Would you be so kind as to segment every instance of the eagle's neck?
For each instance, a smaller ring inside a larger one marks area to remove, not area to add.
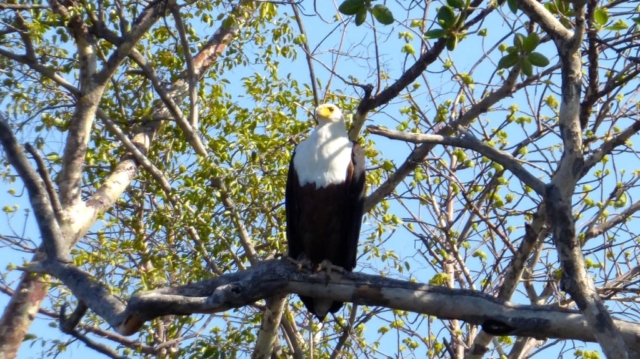
[[[339,184],[345,182],[347,174],[347,169],[351,161],[351,156],[353,144],[349,139],[345,124],[342,120],[338,122],[320,123],[307,139],[299,144],[295,150],[294,165],[301,186],[310,183],[314,183],[318,189],[332,184]]]

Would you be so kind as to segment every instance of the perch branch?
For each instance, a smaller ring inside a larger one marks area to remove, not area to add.
[[[134,294],[126,304],[109,294],[107,290],[73,265],[57,262],[45,263],[44,268],[46,272],[59,278],[73,293],[81,301],[103,318],[121,334],[130,335],[138,331],[145,322],[166,315],[187,315],[197,313],[214,313],[245,306],[267,297],[291,293],[371,306],[380,306],[430,315],[443,319],[455,319],[478,325],[484,324],[502,329],[507,328],[509,335],[580,340],[592,342],[596,341],[596,333],[583,314],[561,308],[512,304],[477,291],[447,288],[359,273],[348,273],[337,279],[327,280],[325,273],[309,273],[297,270],[296,266],[286,261],[270,259],[246,270],[227,274],[204,281],[176,287],[169,287]],[[640,343],[634,339],[640,334],[640,325],[615,320],[627,345],[635,350],[640,350]]]

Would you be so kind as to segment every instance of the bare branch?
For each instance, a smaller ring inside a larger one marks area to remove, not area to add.
[[[307,64],[309,70],[310,82],[314,97],[314,103],[316,106],[319,105],[320,98],[318,93],[317,86],[315,71],[313,65],[312,56],[311,51],[309,47],[308,38],[302,21],[300,12],[298,8],[299,4],[293,3],[292,1],[291,6],[293,10],[300,33],[305,39],[300,45],[305,53]]]
[[[247,230],[242,218],[237,211],[235,204],[229,195],[229,192],[221,178],[214,178],[212,181],[212,186],[220,191],[222,202],[226,209],[230,214],[237,228],[241,244],[250,263],[253,265],[257,264],[259,260],[250,235]],[[239,266],[242,266],[242,263],[238,263]]]
[[[623,222],[635,213],[640,210],[640,201],[634,203],[623,211],[610,220],[607,221],[597,226],[590,228],[585,234],[584,240],[585,242],[589,239],[596,237],[611,229],[617,225]]]
[[[59,200],[54,184],[52,181],[43,159],[35,148],[28,143],[25,144],[25,148],[33,157],[37,165],[37,170],[40,177],[43,181],[53,208],[54,213],[56,217],[56,220],[60,221],[62,217],[62,207]]]
[[[509,170],[525,184],[530,187],[540,195],[543,196],[545,192],[545,184],[528,171],[510,154],[486,145],[470,134],[465,134],[461,137],[453,137],[437,135],[406,133],[387,129],[376,126],[368,126],[367,128],[371,133],[380,135],[389,138],[414,143],[441,144],[474,150]]]
[[[45,9],[49,7],[45,5],[32,5],[14,4],[0,3],[0,10],[24,10],[41,9]]]
[[[138,17],[134,22],[134,25],[129,32],[123,37],[116,50],[112,53],[103,69],[96,75],[96,81],[103,86],[106,84],[117,68],[131,52],[142,36],[144,36],[148,31],[165,13],[167,9],[173,5],[174,0],[170,0],[168,3],[164,2],[151,2]]]
[[[490,107],[512,93],[515,86],[515,82],[520,71],[519,67],[515,66],[510,72],[503,85],[498,89],[494,91],[473,106],[459,118],[448,126],[441,128],[437,133],[443,136],[448,136],[454,133],[453,128],[466,126],[473,120],[477,118],[481,113],[488,111]],[[367,212],[380,202],[383,198],[393,191],[400,182],[413,171],[416,167],[435,146],[431,144],[422,144],[415,149],[408,157],[406,161],[379,187],[375,191],[369,195],[365,201],[365,212]],[[375,97],[381,96],[384,92]]]
[[[287,294],[279,294],[268,299],[267,304],[264,310],[261,325],[255,347],[251,357],[253,359],[266,359],[270,358],[277,338],[277,333],[282,317],[282,316],[286,302]]]
[[[425,71],[429,64],[433,63],[438,57],[444,49],[446,44],[446,39],[440,39],[435,42],[430,50],[421,55],[419,59],[408,69],[404,72],[398,80],[384,90],[372,97],[365,97],[360,103],[355,114],[353,124],[349,132],[349,137],[353,142],[358,138],[367,116],[368,112],[387,103],[413,82]]]
[[[341,352],[342,348],[351,334],[352,334],[353,327],[356,318],[358,306],[355,303],[352,307],[350,316],[348,321],[346,325],[343,330],[343,332],[340,336],[337,343],[332,352],[330,359],[336,359]]]
[[[189,97],[191,109],[190,114],[189,123],[192,130],[198,131],[198,113],[197,90],[197,77],[196,77],[193,63],[193,59],[187,37],[186,30],[179,7],[174,4],[170,9],[175,21],[184,55],[187,66],[187,70],[189,87]]]
[[[290,312],[285,305],[284,319],[280,322],[290,342],[290,347],[292,351],[292,355],[294,359],[304,359],[304,345],[305,343],[301,335],[297,330],[297,327],[295,327],[295,322],[293,321]]]
[[[581,177],[584,175],[592,168],[606,156],[608,155],[617,147],[625,144],[632,136],[640,131],[640,120],[636,120],[633,124],[625,129],[602,144],[599,148],[595,150],[593,154],[584,161],[584,165],[582,169]]]
[[[0,48],[0,55],[1,55],[17,62],[28,66],[34,70],[50,79],[59,85],[67,90],[76,97],[80,95],[80,91],[75,87],[68,82],[61,76],[55,72],[48,68],[36,62],[31,61],[27,56],[19,55],[10,52]]]

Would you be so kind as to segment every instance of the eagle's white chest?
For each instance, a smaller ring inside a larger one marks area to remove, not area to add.
[[[294,158],[294,167],[301,186],[310,183],[315,183],[317,188],[325,187],[330,184],[342,183],[346,180],[347,170],[351,160],[353,144],[348,138],[348,134],[342,122],[324,124],[317,127],[306,140],[301,142],[296,148]]]

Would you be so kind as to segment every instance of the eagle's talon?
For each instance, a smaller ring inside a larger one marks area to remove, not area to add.
[[[332,264],[330,260],[325,259],[318,265],[316,269],[316,273],[321,271],[324,269],[326,272],[327,278],[327,282],[331,279],[333,279],[332,275],[332,271],[338,272],[339,274],[343,274],[347,271],[342,267],[337,265]]]
[[[296,265],[298,271],[303,271],[301,270],[305,267],[312,269],[312,265],[311,261],[305,258],[301,259],[302,260],[297,260],[289,256],[285,256],[286,260]]]

